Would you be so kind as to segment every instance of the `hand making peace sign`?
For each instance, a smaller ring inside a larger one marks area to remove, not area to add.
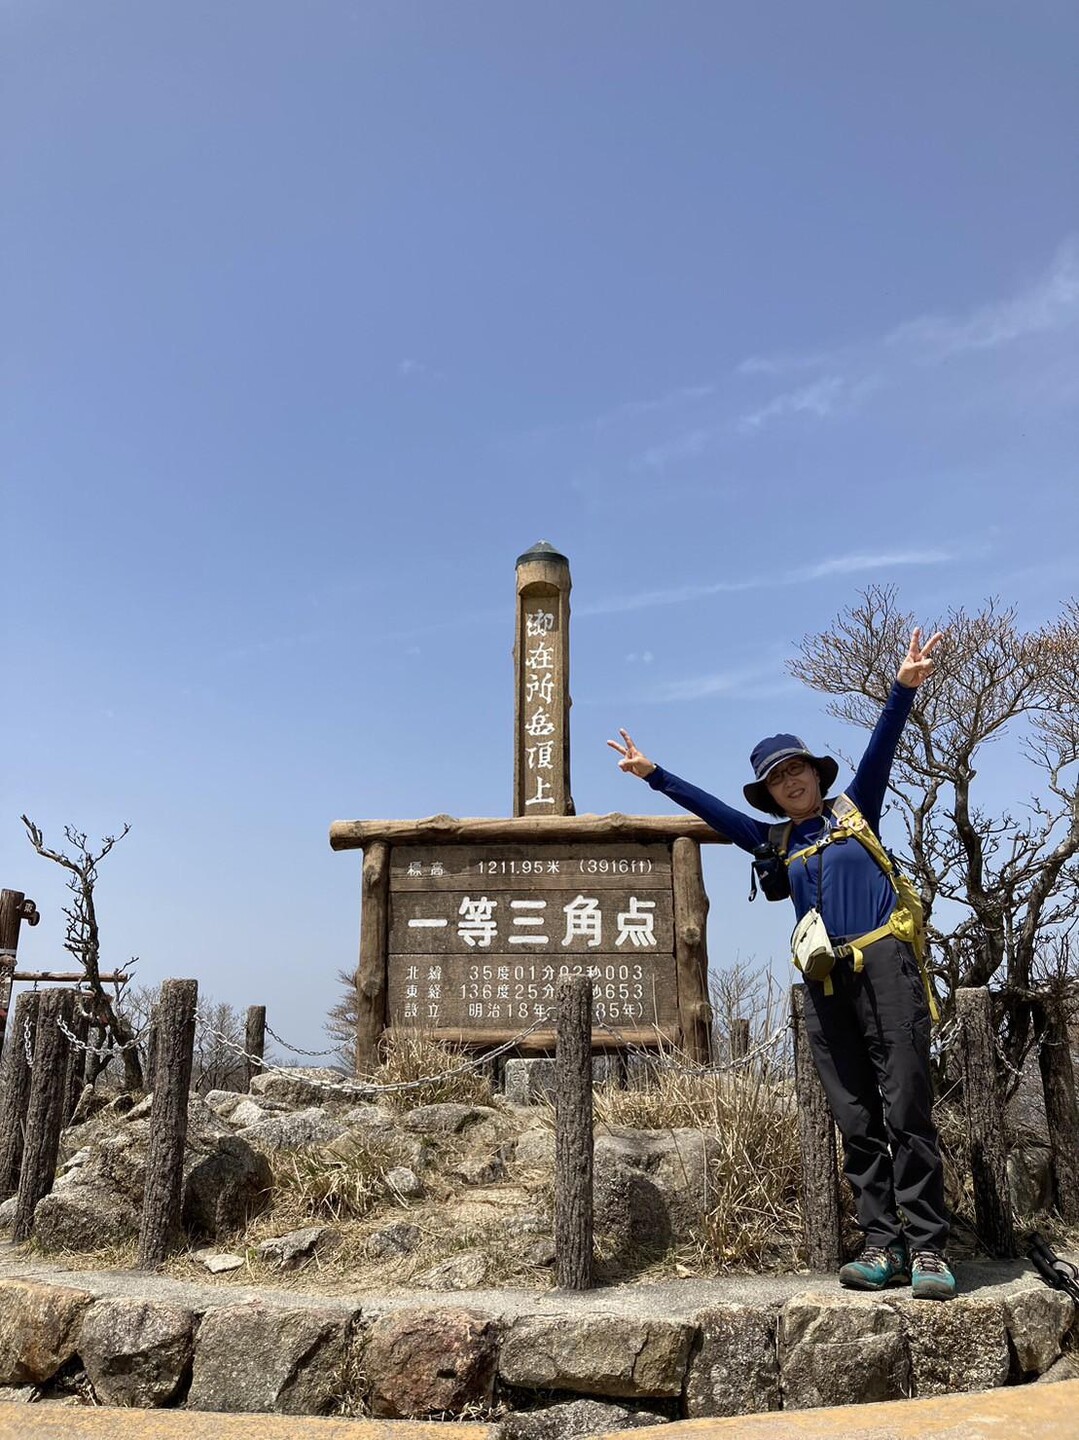
[[[936,647],[943,637],[943,632],[937,632],[922,645],[921,640],[921,627],[915,627],[912,633],[908,652],[900,664],[897,674],[899,683],[909,688],[917,688],[935,671],[935,663],[930,657],[930,652]]]
[[[627,731],[621,728],[619,732],[625,744],[621,745],[610,739],[606,743],[623,757],[618,763],[621,770],[635,775],[641,778],[646,778],[657,768],[655,764],[638,750]]]

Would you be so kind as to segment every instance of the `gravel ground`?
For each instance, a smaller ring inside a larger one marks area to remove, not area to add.
[[[63,1264],[28,1254],[9,1242],[0,1243],[0,1278],[31,1279],[85,1290],[97,1297],[127,1296],[172,1302],[200,1310],[209,1306],[257,1301],[287,1307],[359,1308],[372,1315],[417,1306],[474,1308],[511,1319],[524,1314],[548,1315],[593,1313],[680,1319],[717,1304],[737,1302],[759,1305],[778,1304],[799,1293],[836,1290],[835,1275],[810,1272],[780,1275],[739,1274],[710,1279],[682,1279],[650,1284],[617,1284],[583,1292],[508,1290],[360,1290],[342,1293],[336,1286],[332,1294],[258,1284],[195,1282],[139,1271],[67,1269]],[[961,1295],[994,1298],[1043,1284],[1028,1261],[961,1260],[955,1266]],[[888,1292],[901,1298],[903,1289]]]

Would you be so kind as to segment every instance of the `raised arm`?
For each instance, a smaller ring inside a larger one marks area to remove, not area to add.
[[[915,626],[907,652],[899,666],[895,682],[868,743],[848,793],[874,830],[878,830],[885,796],[899,738],[912,708],[915,690],[934,672],[935,664],[930,655],[944,636],[939,631],[923,644],[921,628]]]
[[[620,755],[619,768],[644,779],[649,785],[701,819],[721,836],[742,848],[751,852],[768,838],[769,826],[731,807],[724,802],[663,769],[641,752],[625,730],[619,730],[623,743],[608,740],[607,744]]]

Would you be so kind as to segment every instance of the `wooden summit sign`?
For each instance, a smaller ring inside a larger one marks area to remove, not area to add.
[[[574,815],[569,781],[568,562],[544,543],[518,559],[514,818],[334,822],[329,833],[333,849],[364,849],[360,958],[357,973],[357,1055],[360,1074],[377,1063],[379,1041],[388,1028],[411,1027],[464,1046],[492,1046],[516,1039],[522,1051],[553,1048],[555,990],[560,976],[589,974],[593,981],[593,1046],[614,1049],[629,1044],[679,1046],[699,1061],[709,1058],[711,1013],[707,1002],[706,896],[701,875],[699,844],[720,838],[701,821],[681,816]]]
[[[388,1020],[392,1024],[420,1024],[454,1031],[461,1040],[475,1041],[527,1029],[550,1013],[559,976],[591,974],[594,982],[594,1018],[601,1029],[673,1033],[678,1027],[670,847],[661,844],[583,845],[551,844],[398,848],[390,863]]]

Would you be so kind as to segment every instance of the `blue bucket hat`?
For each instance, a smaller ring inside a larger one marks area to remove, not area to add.
[[[766,780],[771,771],[791,758],[800,757],[810,761],[816,768],[820,777],[822,797],[826,795],[838,775],[838,763],[831,757],[814,755],[803,740],[792,734],[780,734],[764,738],[752,751],[750,761],[755,777],[755,781],[744,786],[744,794],[747,801],[756,808],[770,814],[776,814],[775,803],[767,787]]]

